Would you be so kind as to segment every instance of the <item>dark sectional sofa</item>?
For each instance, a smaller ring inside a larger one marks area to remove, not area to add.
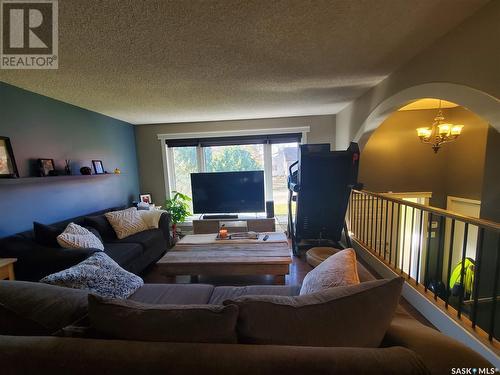
[[[26,328],[23,323],[18,331],[12,331],[15,324],[8,324],[9,315],[0,316],[0,359],[3,374],[36,373],[65,374],[87,374],[91,373],[120,374],[128,373],[141,374],[305,374],[449,374],[452,368],[481,368],[492,366],[479,355],[465,346],[433,329],[423,325],[410,316],[399,307],[379,348],[270,345],[246,344],[242,343],[226,344],[123,340],[115,339],[60,337],[42,333],[36,336],[21,332]],[[195,284],[145,284],[128,298],[133,301],[152,304],[187,305],[222,304],[225,300],[250,295],[295,296],[299,293],[299,286],[254,286],[238,287]],[[22,311],[29,311],[33,301],[51,314],[43,314],[44,319],[51,319],[55,316],[62,316],[58,310],[72,308],[69,304],[76,296],[82,310],[87,308],[87,293],[82,290],[75,290],[37,283],[25,283],[17,291],[9,290],[16,282],[0,281],[0,303],[10,293],[11,299],[20,294],[24,297],[16,308]],[[362,281],[373,279],[372,275],[360,265],[359,274]],[[72,298],[64,299],[67,294],[73,294]],[[53,299],[58,299],[59,303],[54,304]]]
[[[162,257],[171,246],[170,225],[169,215],[165,212],[161,216],[158,229],[150,229],[119,240],[103,213],[120,209],[122,207],[109,209],[70,219],[50,225],[50,229],[57,229],[61,231],[71,222],[90,228],[94,228],[94,233],[98,233],[102,240],[106,253],[123,268],[135,274],[139,274]],[[86,259],[93,253],[100,250],[94,249],[64,249],[55,244],[45,241],[37,241],[33,230],[0,239],[0,258],[15,257],[19,260],[14,264],[16,280],[37,281],[48,275],[68,268]]]

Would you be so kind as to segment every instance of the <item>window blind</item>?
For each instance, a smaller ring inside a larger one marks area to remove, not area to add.
[[[275,134],[251,136],[237,136],[223,137],[201,138],[177,139],[169,139],[165,140],[167,147],[188,147],[199,146],[203,147],[220,146],[240,145],[257,144],[269,144],[301,142],[302,137],[302,133],[289,133],[287,134]]]

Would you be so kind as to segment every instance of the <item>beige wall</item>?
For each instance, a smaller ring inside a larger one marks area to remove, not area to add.
[[[343,149],[356,135],[361,126],[368,116],[380,103],[401,91],[408,88],[426,83],[443,82],[463,85],[480,90],[496,98],[500,98],[500,48],[498,48],[498,38],[500,34],[500,23],[497,18],[500,13],[500,1],[491,1],[468,19],[405,64],[382,82],[368,91],[363,95],[337,114],[336,139],[336,148]]]
[[[460,107],[442,111],[449,122],[465,125],[462,136],[453,143],[444,145],[435,155],[430,146],[421,144],[416,134],[415,128],[431,124],[436,114],[436,110],[419,110],[396,112],[387,119],[372,135],[364,148],[360,161],[359,181],[365,184],[365,189],[377,192],[424,192],[432,192],[431,206],[446,208],[446,199],[448,195],[480,200],[483,186],[483,177],[488,128],[488,124],[474,114]]]
[[[310,126],[310,132],[307,136],[307,143],[327,143],[334,144],[335,124],[335,116],[330,114],[325,116],[315,116],[280,118],[244,120],[188,123],[166,124],[136,125],[135,132],[139,165],[141,191],[151,193],[156,204],[162,204],[166,196],[164,181],[164,174],[160,142],[157,138],[158,134],[197,132],[238,130]]]

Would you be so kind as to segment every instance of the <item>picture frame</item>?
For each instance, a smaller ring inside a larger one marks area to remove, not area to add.
[[[152,203],[152,199],[151,194],[147,193],[149,194],[141,194],[140,197],[140,202],[147,203],[147,204],[151,204]]]
[[[18,178],[19,176],[18,170],[13,151],[9,137],[0,136],[0,178]]]
[[[54,159],[44,159],[40,158],[42,159],[38,159],[38,165],[39,175],[40,177],[53,176],[57,175],[55,168],[55,166]]]
[[[94,169],[94,173],[97,174],[105,174],[105,172],[102,161],[100,160],[92,160],[93,167]]]

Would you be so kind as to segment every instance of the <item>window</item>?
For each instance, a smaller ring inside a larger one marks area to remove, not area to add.
[[[298,160],[298,142],[288,143],[272,144],[272,192],[274,203],[275,216],[286,216],[288,213],[288,189],[287,185],[288,181],[288,171],[291,164]]]
[[[190,174],[200,172],[220,172],[243,171],[264,170],[265,182],[266,200],[274,200],[275,215],[286,222],[288,195],[287,185],[288,167],[298,159],[298,149],[303,133],[260,134],[257,130],[256,135],[244,136],[224,136],[220,137],[180,139],[175,136],[171,139],[165,138],[166,146],[164,155],[164,161],[168,167],[166,186],[172,191],[178,191],[192,197]],[[308,128],[292,129],[296,131],[308,131]]]
[[[243,171],[264,170],[263,144],[255,144],[253,145],[243,145],[221,146],[204,147],[205,171],[208,172],[220,172]]]
[[[173,164],[175,167],[173,172],[175,184],[175,189],[171,189],[192,197],[190,173],[198,172],[197,153],[197,147],[176,147],[172,148]],[[190,208],[192,211],[192,205],[190,202]]]

